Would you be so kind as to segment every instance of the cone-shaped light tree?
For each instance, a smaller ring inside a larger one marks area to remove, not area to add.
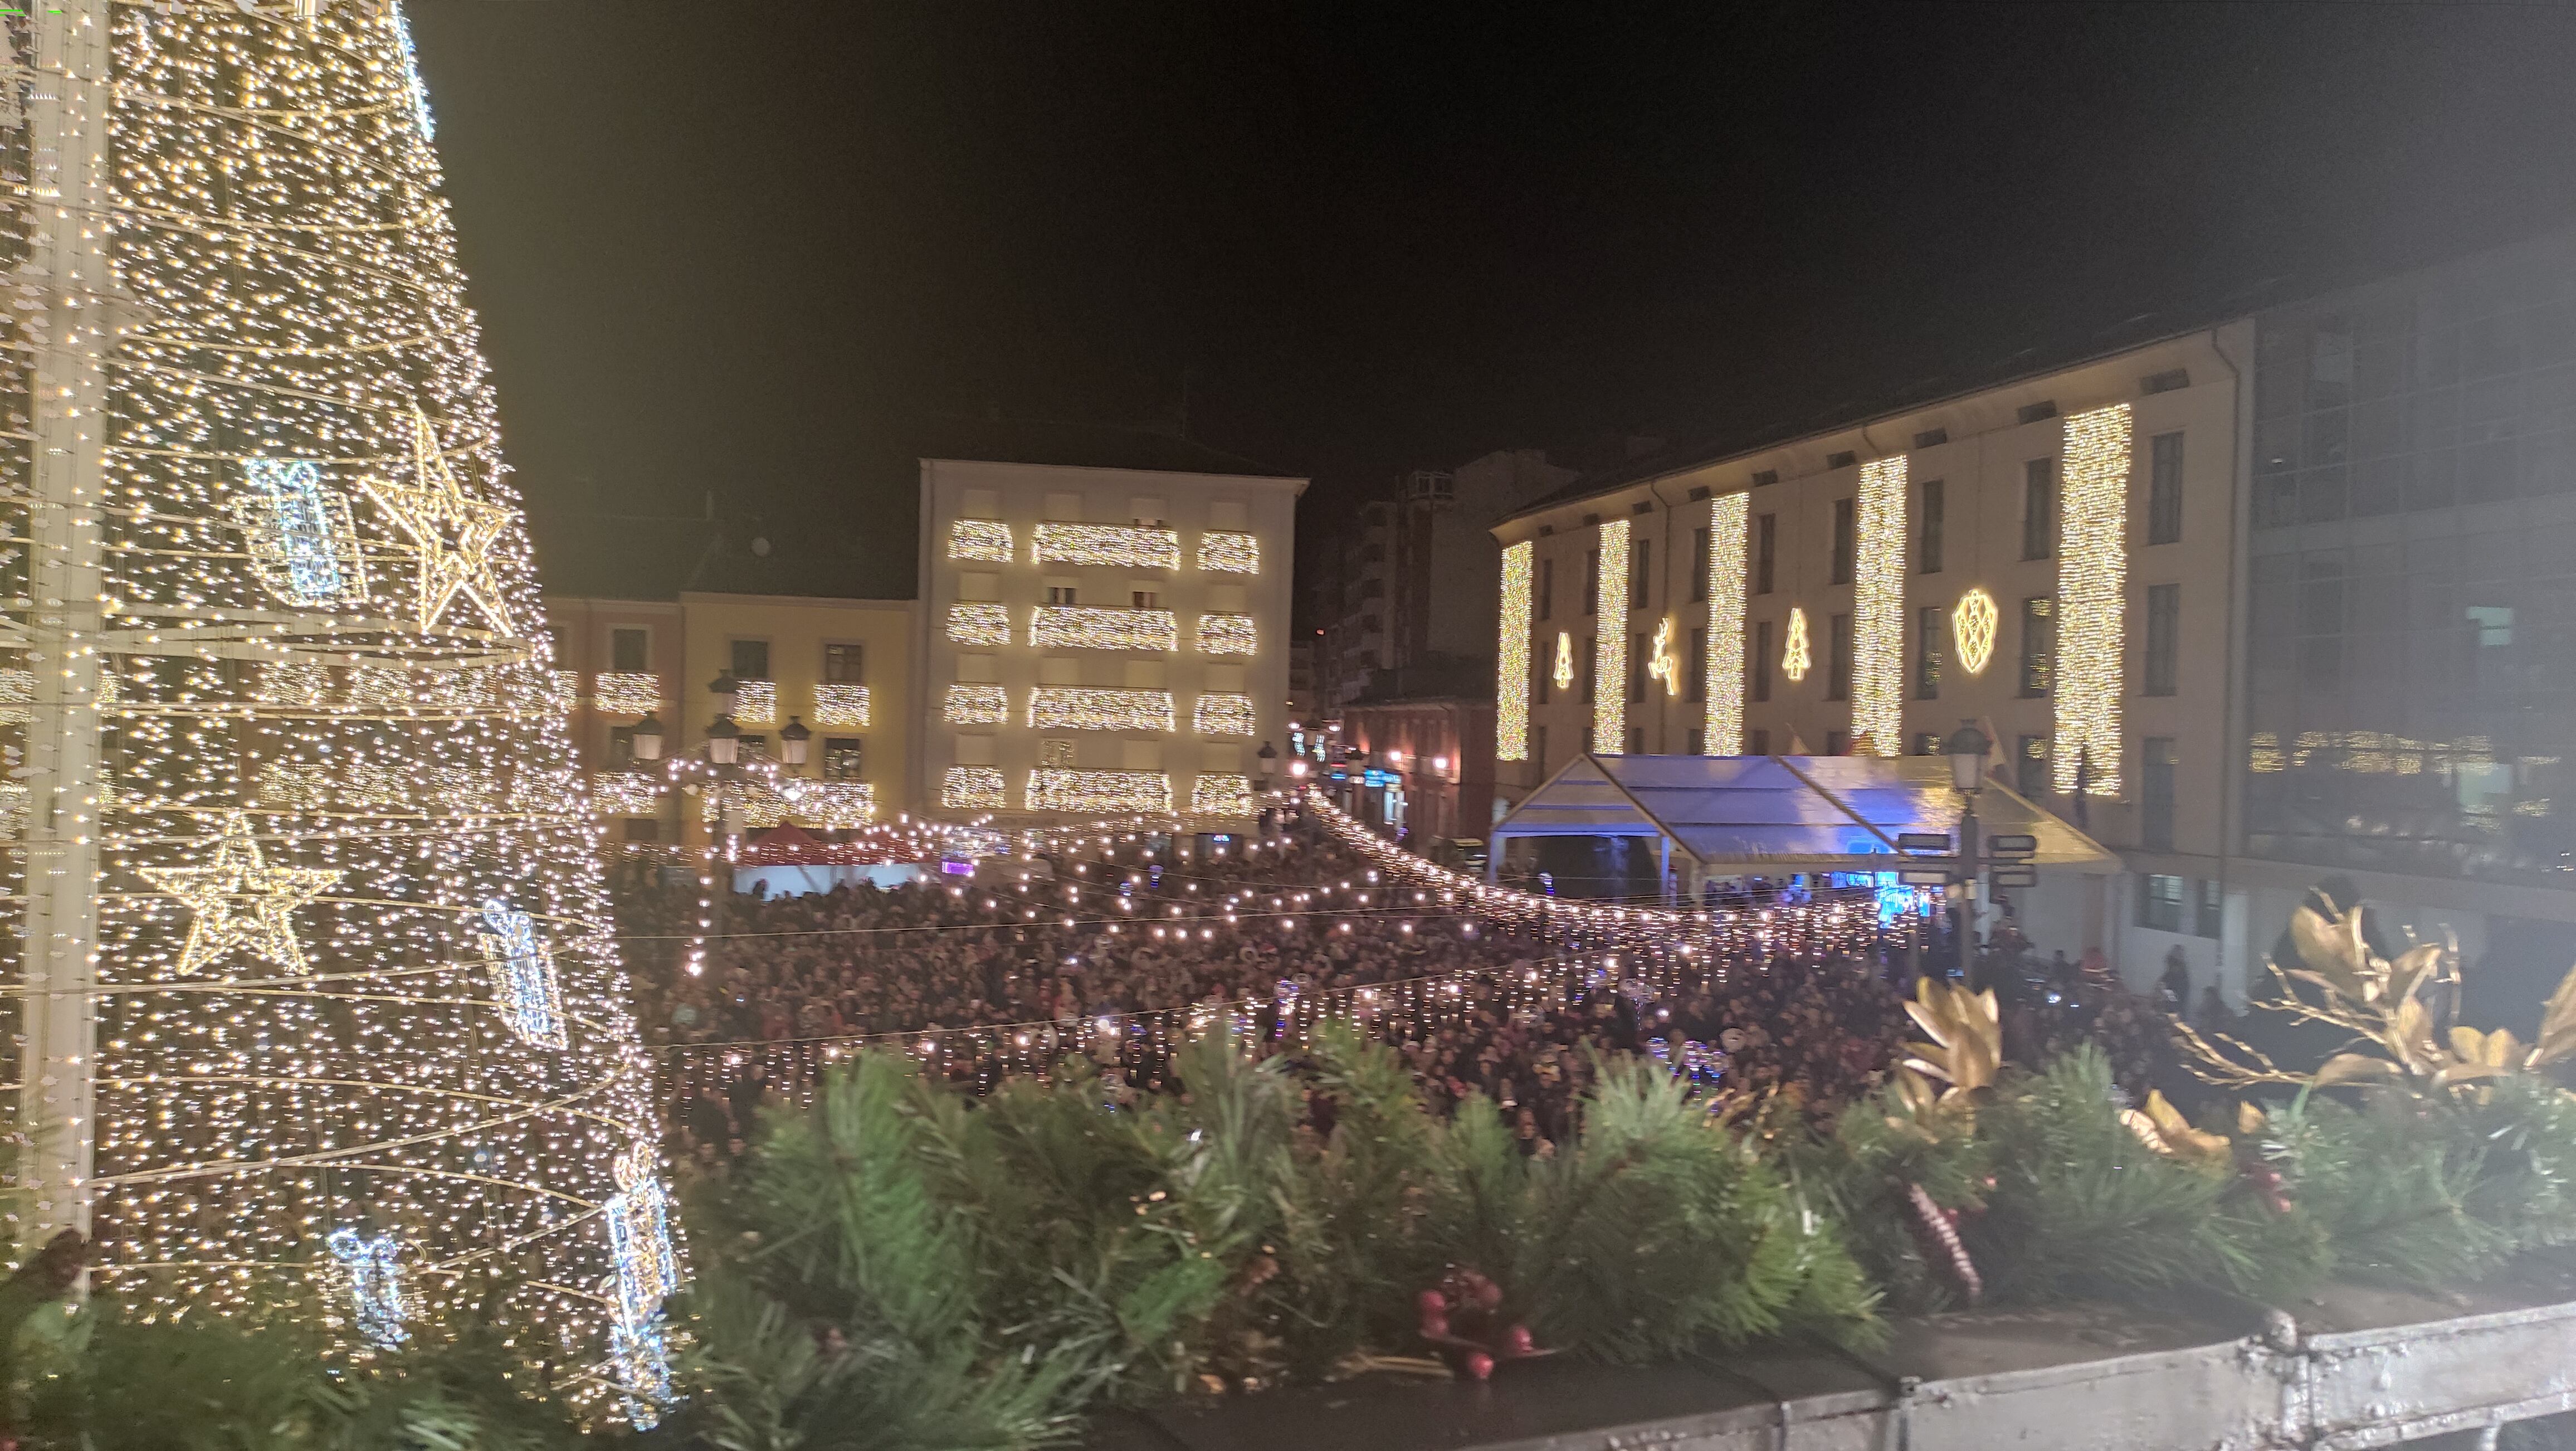
[[[101,1241],[98,1284],[172,1314],[303,1304],[343,1325],[353,1345],[399,1342],[467,1294],[499,1297],[528,1360],[596,1411],[650,1419],[659,1393],[658,1304],[676,1278],[658,1179],[650,1079],[626,1001],[519,501],[510,483],[407,28],[393,0],[60,0],[4,18],[16,65],[0,103],[7,209],[0,251],[0,718],[25,732],[9,793],[10,883],[26,931],[9,943],[20,1109],[20,1242],[79,1227]]]

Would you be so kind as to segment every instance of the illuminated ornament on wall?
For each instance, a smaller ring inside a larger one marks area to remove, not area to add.
[[[399,1242],[389,1233],[370,1239],[345,1226],[328,1235],[327,1246],[337,1262],[348,1287],[354,1321],[362,1337],[380,1349],[396,1349],[409,1337]]]
[[[342,875],[338,870],[266,865],[262,847],[251,834],[245,814],[229,813],[209,865],[136,869],[147,881],[183,901],[195,914],[174,973],[185,977],[239,949],[300,975],[309,971],[291,922],[291,912],[336,884]]]
[[[1680,689],[1677,657],[1671,654],[1672,623],[1669,619],[1659,621],[1649,654],[1648,673],[1662,683],[1668,695],[1678,694]]]
[[[292,607],[333,606],[365,600],[368,594],[363,558],[346,499],[321,483],[319,466],[311,460],[245,460],[247,493],[233,501],[233,518],[246,537],[248,550],[262,584],[276,600]]]
[[[1704,745],[1711,756],[1740,755],[1743,743],[1745,671],[1746,566],[1749,500],[1740,492],[1717,500],[1712,505],[1708,575],[1710,581],[1706,660],[1707,700]]]
[[[1600,527],[1595,633],[1592,750],[1599,754],[1617,754],[1625,751],[1625,717],[1628,646],[1627,616],[1629,611],[1630,522],[1619,518]]]
[[[1571,689],[1575,681],[1574,653],[1569,632],[1560,632],[1557,638],[1552,679],[1558,689]]]
[[[818,725],[864,728],[870,724],[871,704],[868,686],[849,682],[821,682],[814,687],[814,714]]]
[[[1781,663],[1782,672],[1791,682],[1801,682],[1807,676],[1811,663],[1806,616],[1801,608],[1793,607],[1789,614]]]
[[[1209,531],[1200,536],[1197,553],[1197,568],[1206,572],[1257,574],[1259,567],[1259,547],[1257,537],[1249,533]]]
[[[957,519],[952,521],[948,551],[949,559],[1007,563],[1014,559],[1015,542],[1010,527],[999,521],[976,519]]]
[[[502,1019],[523,1042],[557,1051],[567,1047],[566,1027],[552,951],[539,941],[531,914],[513,909],[500,899],[487,900],[481,912],[483,930],[478,934]]]
[[[942,805],[950,809],[975,810],[998,810],[1004,806],[1004,779],[999,769],[989,766],[953,766],[946,769],[943,778]]]
[[[1528,752],[1530,694],[1530,646],[1533,543],[1525,540],[1502,551],[1496,686],[1496,757],[1504,762],[1526,760]]]
[[[2121,721],[2127,569],[2125,536],[2131,451],[2131,410],[2123,403],[2065,419],[2058,589],[2059,645],[2054,686],[2055,728],[2050,770],[2056,791],[2117,798],[2121,793]]]
[[[1960,664],[1970,676],[1981,674],[1991,660],[1997,637],[1999,610],[1992,596],[1980,586],[1962,596],[1953,612],[1954,639]]]
[[[432,629],[457,593],[463,591],[502,637],[514,634],[490,551],[515,518],[514,510],[467,496],[438,448],[428,415],[414,408],[412,442],[416,486],[404,487],[369,478],[363,487],[416,547],[418,588],[415,623],[423,633]]]
[[[1899,456],[1874,460],[1862,467],[1856,508],[1854,654],[1851,687],[1854,746],[1885,758],[1903,754],[1902,714],[1907,460]]]

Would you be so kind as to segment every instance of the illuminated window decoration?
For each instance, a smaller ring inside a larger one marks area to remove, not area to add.
[[[742,680],[737,682],[738,688],[736,705],[732,714],[738,726],[768,726],[777,722],[777,684],[770,680]]]
[[[942,806],[949,809],[970,810],[1000,810],[1004,805],[1005,784],[1001,770],[988,766],[950,766],[944,772],[942,791]]]
[[[999,521],[961,518],[952,521],[948,547],[948,559],[1008,563],[1014,559],[1015,541],[1009,525]]]
[[[1243,693],[1203,692],[1196,697],[1194,709],[1194,729],[1197,735],[1251,737],[1256,729],[1256,713],[1252,696]]]
[[[309,970],[291,921],[291,912],[337,884],[343,872],[330,869],[267,865],[263,849],[251,833],[245,813],[228,813],[210,864],[194,866],[136,868],[144,879],[185,903],[194,915],[188,935],[173,972],[186,977],[240,949],[300,976]]]
[[[602,673],[594,678],[593,703],[603,713],[640,716],[653,713],[661,702],[661,680],[652,672]]]
[[[1182,560],[1177,531],[1168,528],[1068,523],[1042,523],[1034,527],[1033,550],[1037,563],[1118,566],[1153,569],[1178,569]]]
[[[790,801],[793,814],[799,820],[818,828],[839,830],[864,828],[875,820],[877,810],[873,783],[859,781],[806,781],[797,786]]]
[[[524,1043],[560,1051],[568,1046],[565,1020],[552,951],[539,939],[533,917],[497,898],[487,900],[481,909],[482,930],[477,934],[495,991],[496,1005],[505,1023]]]
[[[602,771],[594,774],[592,781],[592,801],[594,810],[605,815],[651,815],[659,811],[665,785],[660,777],[638,771]]]
[[[853,728],[864,728],[870,725],[870,696],[868,686],[849,682],[821,682],[814,687],[814,719],[818,725]]]
[[[1192,795],[1192,813],[1204,816],[1250,816],[1256,811],[1249,777],[1241,773],[1213,773],[1201,772],[1194,780]]]
[[[949,642],[961,645],[992,646],[1009,644],[1010,638],[1009,618],[1005,606],[998,603],[954,603],[949,607],[945,633]]]
[[[1671,653],[1672,635],[1672,621],[1667,618],[1658,622],[1648,658],[1647,670],[1649,675],[1663,685],[1668,696],[1680,694],[1678,659]]]
[[[1856,513],[1852,682],[1851,687],[1852,730],[1856,747],[1885,758],[1903,754],[1903,667],[1907,462],[1902,455],[1870,461],[1861,468]]]
[[[1029,640],[1033,647],[1151,651],[1172,651],[1178,648],[1177,616],[1170,610],[1080,606],[1041,606],[1033,610]]]
[[[1254,618],[1247,614],[1223,613],[1202,613],[1197,620],[1197,649],[1201,654],[1232,657],[1254,655],[1257,651],[1258,630]]]
[[[1596,601],[1592,750],[1599,755],[1622,754],[1625,750],[1629,607],[1630,523],[1625,517],[1601,525],[1599,536],[1600,565]]]
[[[1090,813],[1169,812],[1173,809],[1170,776],[1164,772],[1043,767],[1030,771],[1027,804],[1029,810]]]
[[[360,1335],[377,1348],[389,1350],[399,1347],[408,1337],[408,1312],[399,1242],[390,1232],[370,1238],[361,1235],[356,1229],[344,1226],[333,1231],[326,1240],[350,1296],[352,1317]]]
[[[467,495],[437,443],[436,432],[425,411],[412,409],[413,486],[401,486],[370,478],[362,486],[412,543],[417,561],[416,627],[425,633],[433,629],[457,593],[464,592],[500,636],[511,637],[515,632],[495,569],[491,550],[517,521],[517,511]]]
[[[998,725],[1006,722],[1008,713],[1005,691],[1001,685],[960,683],[947,686],[943,701],[943,722],[954,725]]]
[[[1709,605],[1705,667],[1707,684],[1704,748],[1711,756],[1741,755],[1744,742],[1746,571],[1749,507],[1748,496],[1739,492],[1713,502],[1708,563]]]
[[[1496,757],[1503,761],[1527,760],[1531,685],[1529,656],[1532,607],[1532,565],[1535,543],[1526,540],[1502,550],[1496,685]]]
[[[1570,633],[1561,631],[1557,637],[1552,675],[1555,686],[1560,689],[1571,689],[1576,681],[1574,654]]]
[[[1196,556],[1198,569],[1206,572],[1258,574],[1260,555],[1258,539],[1251,533],[1224,531],[1206,531],[1200,535]]]
[[[1953,611],[1953,629],[1958,661],[1967,674],[1974,676],[1982,673],[1992,659],[1999,623],[1999,609],[1993,597],[1982,587],[1973,587],[1961,597]]]
[[[368,598],[363,556],[345,496],[321,484],[319,465],[312,460],[252,459],[244,462],[247,493],[233,501],[234,520],[247,539],[248,551],[261,581],[273,598],[291,607],[335,606]]]
[[[1034,729],[1110,730],[1137,732],[1172,732],[1175,728],[1175,704],[1170,691],[1066,686],[1038,686],[1031,691],[1028,702],[1028,725]]]
[[[2080,772],[2086,794],[2108,797],[2121,795],[2121,719],[2127,567],[2125,533],[2132,446],[2130,406],[2125,403],[2066,417],[2063,436],[2058,595],[2059,614],[2052,783],[2057,792],[2076,791]]]
[[[1812,664],[1805,613],[1802,608],[1793,607],[1789,613],[1781,662],[1782,674],[1792,682],[1803,682]]]

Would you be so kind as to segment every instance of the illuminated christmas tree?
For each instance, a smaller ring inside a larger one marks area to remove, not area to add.
[[[658,1309],[677,1279],[657,1169],[649,1073],[627,1005],[526,530],[508,474],[407,29],[392,0],[66,0],[6,17],[18,66],[0,108],[11,215],[0,319],[0,511],[6,511],[0,709],[25,731],[23,774],[7,802],[25,936],[13,943],[22,1110],[20,1243],[82,1227],[102,1244],[99,1284],[165,1314],[304,1304],[341,1324],[353,1350],[400,1343],[461,1298],[499,1286],[515,1343],[593,1411],[650,1420],[663,1391]]]

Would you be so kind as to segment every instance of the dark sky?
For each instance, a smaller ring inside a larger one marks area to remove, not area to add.
[[[590,563],[603,546],[578,511],[695,511],[711,489],[720,515],[848,558],[852,592],[909,591],[915,482],[903,455],[925,420],[962,414],[1168,425],[1186,395],[1193,438],[1317,479],[1300,527],[1311,534],[1408,467],[1452,464],[1496,446],[1581,447],[1620,432],[1723,438],[1858,407],[1936,375],[1977,375],[2026,347],[2063,348],[2148,313],[2196,323],[2241,289],[2386,271],[2576,219],[2576,12],[2552,4],[1832,5],[1765,1],[1649,7],[1071,3],[413,0],[414,24],[515,464],[537,514],[543,558]]]

